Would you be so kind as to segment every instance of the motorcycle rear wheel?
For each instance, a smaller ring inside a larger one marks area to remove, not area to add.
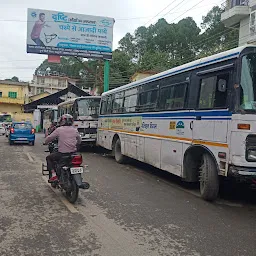
[[[72,179],[71,184],[71,191],[66,191],[66,196],[69,202],[71,203],[75,203],[77,200],[79,192],[79,188],[74,179]]]

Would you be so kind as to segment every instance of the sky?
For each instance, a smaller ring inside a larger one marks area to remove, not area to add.
[[[85,0],[46,0],[42,1],[28,0],[0,0],[0,23],[1,27],[0,44],[0,79],[10,78],[16,76],[23,81],[31,81],[34,71],[47,56],[35,54],[26,54],[26,48],[27,26],[26,22],[27,16],[27,8],[41,9],[92,15],[111,17],[115,19],[113,38],[113,47],[115,50],[118,46],[118,41],[128,32],[133,33],[137,27],[145,25],[148,26],[155,23],[160,18],[164,18],[170,23],[176,23],[181,19],[190,16],[200,25],[202,18],[213,6],[222,4],[225,0],[131,0],[95,0],[91,1]]]

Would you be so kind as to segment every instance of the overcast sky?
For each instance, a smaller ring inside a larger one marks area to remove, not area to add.
[[[113,17],[116,21],[114,28],[114,49],[118,47],[118,41],[128,32],[133,33],[138,26],[146,25],[147,26],[155,22],[163,16],[169,22],[176,22],[185,17],[190,16],[194,18],[196,22],[200,25],[202,17],[215,5],[220,5],[224,0],[136,0],[95,0],[91,1],[85,0],[46,0],[42,1],[28,0],[0,0],[0,22],[1,26],[0,47],[0,79],[10,78],[17,75],[21,80],[27,81],[31,80],[35,68],[47,57],[43,55],[31,54],[26,54],[26,35],[27,31],[26,26],[27,8],[42,9],[93,15]],[[170,4],[172,4],[160,14],[154,18],[159,12]]]

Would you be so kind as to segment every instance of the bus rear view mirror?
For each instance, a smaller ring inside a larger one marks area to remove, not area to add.
[[[223,92],[225,92],[227,89],[227,81],[223,79],[220,79],[218,82],[218,91]]]

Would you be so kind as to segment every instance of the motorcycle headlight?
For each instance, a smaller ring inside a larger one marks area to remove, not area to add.
[[[256,149],[248,149],[247,152],[247,159],[250,161],[256,161]]]

